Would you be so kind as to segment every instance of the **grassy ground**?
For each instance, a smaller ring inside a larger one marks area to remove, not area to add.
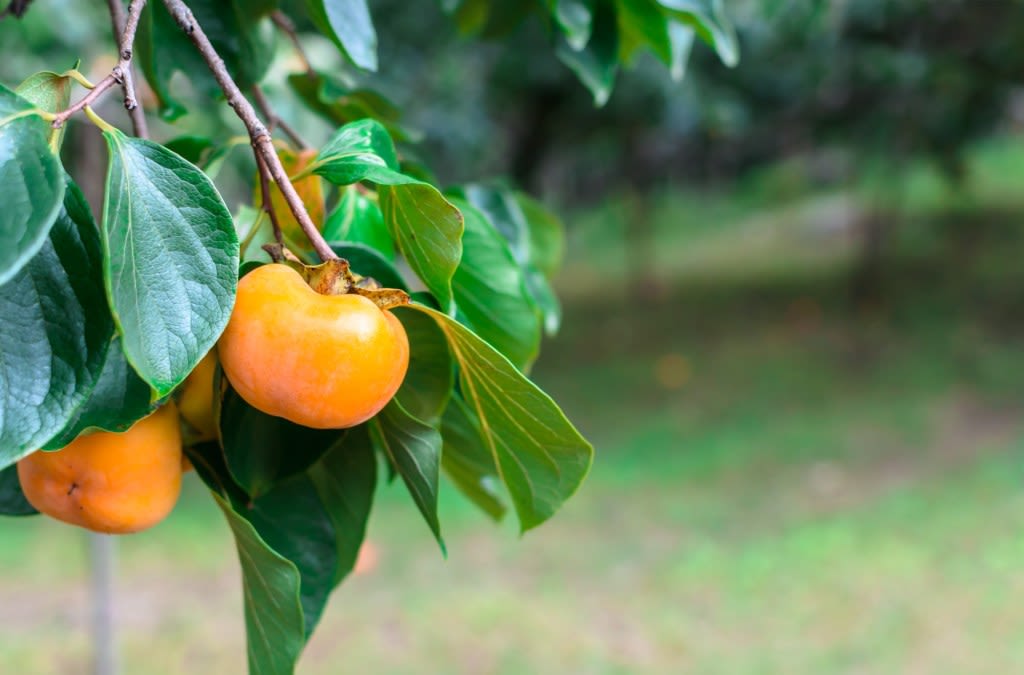
[[[379,567],[341,586],[300,664],[302,675],[348,672],[407,673],[1007,673],[1023,669],[1024,518],[1021,321],[1013,313],[1024,298],[1024,272],[1017,269],[1024,233],[1003,211],[972,211],[936,228],[934,191],[925,178],[909,221],[901,229],[881,302],[850,303],[848,289],[851,238],[810,240],[820,214],[850,208],[833,194],[767,214],[757,201],[694,205],[693,198],[670,195],[653,206],[661,247],[641,301],[623,293],[620,254],[609,235],[619,225],[613,211],[594,215],[586,236],[575,239],[576,259],[603,261],[607,288],[601,289],[583,261],[569,267],[566,329],[548,349],[535,374],[598,446],[598,460],[584,489],[555,520],[520,540],[511,522],[495,529],[450,490],[441,495],[450,559],[444,562],[401,487],[384,489],[372,520],[371,537],[380,549]],[[168,522],[151,532],[122,539],[117,609],[125,673],[242,673],[244,654],[239,581],[226,525],[194,479]],[[37,518],[0,521],[0,672],[83,673],[89,658],[84,538],[70,529]],[[998,166],[998,146],[983,167]],[[774,230],[765,237],[751,223]]]

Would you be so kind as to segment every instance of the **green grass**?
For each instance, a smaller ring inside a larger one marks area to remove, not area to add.
[[[653,291],[639,299],[627,295],[615,275],[605,293],[571,276],[565,330],[546,350],[535,374],[599,448],[594,470],[581,491],[554,520],[520,539],[510,521],[496,528],[448,488],[440,502],[450,557],[445,561],[400,484],[381,489],[370,527],[381,558],[374,572],[350,579],[338,590],[299,667],[301,675],[347,672],[404,673],[1007,673],[1024,669],[1024,576],[1024,405],[1018,393],[1024,376],[1024,326],[1014,313],[1024,295],[1021,219],[1000,211],[961,210],[945,227],[934,227],[937,205],[911,209],[890,256],[883,302],[865,305],[848,300],[849,245],[805,247],[798,235],[816,211],[792,202],[766,214],[763,189],[754,185],[732,204],[709,199],[703,212],[721,215],[711,226],[681,206],[693,197],[670,195],[651,206],[660,243]],[[180,506],[164,525],[120,541],[118,615],[125,673],[243,673],[244,640],[237,564],[224,520],[193,476]],[[84,673],[89,660],[87,562],[80,532],[34,517],[0,522],[0,660],[4,673]],[[605,237],[575,238],[580,258],[613,261],[618,253]],[[997,148],[982,148],[982,168],[1013,166]],[[611,210],[587,217],[607,234],[620,226]],[[757,235],[751,220],[781,224],[778,237]],[[920,188],[924,205],[935,188]],[[769,267],[752,263],[780,255]],[[963,230],[974,248],[965,253]]]

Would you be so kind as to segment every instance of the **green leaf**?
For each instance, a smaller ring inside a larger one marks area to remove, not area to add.
[[[244,90],[261,81],[274,58],[275,32],[263,20],[276,6],[271,0],[191,0],[188,5],[237,84]],[[185,108],[172,96],[170,84],[176,70],[188,77],[199,91],[211,98],[221,98],[220,89],[201,56],[187,36],[161,2],[151,2],[143,9],[134,49],[134,53],[154,93],[160,102],[163,116],[171,121],[185,113]]]
[[[661,5],[672,12],[673,16],[695,29],[702,40],[713,47],[723,63],[732,68],[739,63],[739,47],[735,29],[725,13],[722,0],[658,0]]]
[[[101,372],[95,386],[84,403],[79,406],[72,417],[59,434],[43,445],[45,450],[57,450],[68,445],[83,432],[94,430],[122,432],[156,409],[150,386],[141,379],[129,365],[122,349],[120,337],[115,335],[107,351]]]
[[[192,135],[182,135],[164,143],[164,147],[179,155],[188,162],[199,165],[204,156],[212,150],[215,146],[214,141],[208,137]]]
[[[0,285],[9,282],[43,246],[61,207],[65,186],[63,171],[59,159],[49,146],[50,126],[31,104],[0,84],[0,183],[3,187],[3,207],[0,211]]]
[[[410,306],[433,317],[446,335],[459,368],[460,391],[478,419],[484,442],[494,458],[502,480],[509,492],[524,532],[544,522],[576,491],[588,472],[593,458],[593,448],[576,430],[549,396],[531,382],[503,356],[470,330],[445,314],[421,305]]]
[[[559,59],[575,72],[580,81],[590,90],[597,106],[603,106],[610,96],[618,67],[619,41],[615,12],[610,0],[596,0],[595,5],[590,39],[584,48],[576,49],[568,42],[564,42],[558,46],[556,53]]]
[[[219,420],[222,445],[228,468],[235,481],[252,497],[258,497],[268,492],[280,481],[304,471],[330,449],[344,434],[338,430],[319,430],[306,428],[279,417],[266,414],[249,405],[228,385],[220,404]]]
[[[394,398],[380,413],[369,422],[371,437],[401,476],[413,499],[445,554],[446,548],[441,534],[437,511],[441,447],[441,435],[436,429],[409,414]]]
[[[571,48],[578,51],[584,47],[590,38],[592,19],[592,11],[589,2],[582,0],[548,0],[549,7],[558,24],[562,27]]]
[[[311,19],[323,33],[333,39],[351,61],[358,67],[371,71],[377,71],[377,37],[370,15],[366,0],[307,0],[306,5]]]
[[[445,411],[440,425],[443,442],[442,469],[460,491],[493,519],[500,522],[507,509],[500,493],[500,478],[492,456],[483,437],[476,416],[460,396],[454,395]]]
[[[300,594],[306,639],[316,626],[333,588],[337,563],[334,527],[308,475],[300,474],[278,484],[270,491],[254,500],[245,512],[245,516],[270,548],[284,558],[292,562],[300,573]]]
[[[401,141],[416,142],[422,138],[422,133],[408,128],[401,124],[402,112],[397,106],[378,92],[364,88],[353,88],[346,86],[335,78],[320,72],[305,72],[289,75],[287,79],[292,89],[307,105],[314,112],[327,121],[336,125],[342,125],[361,119],[369,118],[379,121],[395,139]]]
[[[361,244],[351,243],[332,243],[331,247],[335,253],[349,262],[353,272],[364,277],[371,277],[385,288],[393,288],[408,290],[408,286],[391,262],[385,259],[377,250]]]
[[[619,30],[619,55],[623,62],[630,62],[638,51],[648,47],[663,63],[670,64],[672,60],[672,48],[670,43],[667,14],[656,0],[616,0],[617,18]]]
[[[9,516],[23,516],[39,514],[37,510],[27,501],[21,488],[16,468],[12,465],[0,470],[0,515]]]
[[[355,186],[349,186],[342,191],[342,196],[335,210],[328,217],[321,232],[328,242],[347,242],[363,244],[377,250],[388,260],[394,260],[395,254],[394,245],[379,206],[375,201],[360,193]]]
[[[243,590],[247,633],[249,674],[254,675],[290,675],[305,643],[303,609],[300,600],[300,575],[296,565],[270,548],[248,521],[233,510],[223,498],[214,493],[214,497],[223,512],[234,535],[243,575]]]
[[[561,223],[539,203],[526,195],[498,186],[471,184],[464,188],[467,199],[486,216],[490,222],[507,240],[513,255],[520,266],[526,283],[526,290],[536,306],[540,308],[545,329],[548,334],[556,334],[561,320],[561,307],[548,280],[560,266],[564,251],[564,229]],[[482,336],[489,339],[489,335]]]
[[[34,74],[25,80],[15,89],[15,93],[40,109],[52,113],[57,113],[67,108],[70,103],[71,92],[74,82],[68,75],[45,71]]]
[[[66,425],[89,395],[98,380],[114,327],[103,294],[102,255],[95,224],[80,191],[69,181],[61,208],[42,248],[16,275],[0,288],[0,386],[0,467],[7,466],[40,447]]]
[[[402,323],[409,340],[410,354],[408,371],[396,396],[401,406],[413,416],[433,426],[447,405],[454,383],[454,363],[444,334],[432,319],[419,312],[398,307],[391,310]]]
[[[365,180],[377,183],[381,210],[391,235],[413,270],[446,310],[451,304],[451,278],[461,257],[462,215],[435,187],[399,173],[394,146],[383,127],[373,120],[363,120],[343,126],[327,143],[310,169],[336,185],[343,186]]]
[[[678,82],[683,80],[694,40],[695,32],[691,27],[677,20],[671,20],[668,27],[671,50],[670,75],[674,81]]]
[[[367,520],[371,509],[376,483],[376,460],[366,424],[347,430],[343,440],[311,467],[308,473],[334,527],[337,566],[334,578],[334,585],[338,583],[353,570],[365,535]]]
[[[193,165],[156,143],[126,136],[114,128],[103,131],[111,154],[104,203],[103,226],[105,277],[108,298],[123,339],[123,347],[129,362],[161,397],[171,392],[214,345],[226,324],[234,301],[238,263],[238,242],[230,213],[209,178]]]
[[[466,201],[453,198],[453,202],[464,215],[463,256],[452,280],[453,293],[458,311],[476,332],[522,370],[526,369],[538,355],[541,335],[541,320],[539,312],[527,292],[522,269],[513,257],[507,242],[483,214]]]

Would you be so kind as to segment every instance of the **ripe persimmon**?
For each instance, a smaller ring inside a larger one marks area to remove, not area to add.
[[[216,368],[216,357],[213,350],[204,357],[183,382],[177,396],[177,405],[180,415],[191,428],[194,436],[188,440],[194,442],[217,439],[217,429],[213,413],[213,381]]]
[[[311,428],[347,428],[365,421],[381,410],[399,389],[408,368],[409,346],[405,328],[390,311],[382,310],[368,298],[353,294],[326,295],[315,292],[295,270],[284,264],[267,264],[240,279],[235,307],[218,345],[219,359],[228,381],[243,399],[259,410]]]
[[[136,532],[153,526],[168,515],[177,501],[180,491],[182,471],[181,437],[177,412],[173,404],[167,404],[121,433],[99,431],[80,436],[60,451],[38,451],[17,462],[17,474],[27,501],[39,511],[56,519],[94,531],[112,534]]]

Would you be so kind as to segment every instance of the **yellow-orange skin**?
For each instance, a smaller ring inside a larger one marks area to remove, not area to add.
[[[347,428],[366,421],[382,409],[399,389],[408,368],[409,346],[404,328],[391,312],[378,308],[372,301],[357,295],[321,295],[311,289],[296,271],[283,264],[270,264],[254,270],[240,280],[235,306],[227,327],[217,346],[221,365],[232,386],[252,407],[310,428]]]
[[[81,436],[61,450],[54,452],[37,451],[16,463],[19,481],[29,503],[41,512],[56,519],[94,531],[111,534],[133,533],[149,528],[164,519],[174,507],[180,493],[182,470],[181,438],[178,415],[172,403],[168,404],[137,423],[124,433],[96,432]]]
[[[192,440],[196,442],[217,439],[217,430],[213,414],[213,380],[216,367],[216,356],[212,350],[197,365],[185,380],[177,397],[177,405],[180,415],[193,429],[199,435]]]

